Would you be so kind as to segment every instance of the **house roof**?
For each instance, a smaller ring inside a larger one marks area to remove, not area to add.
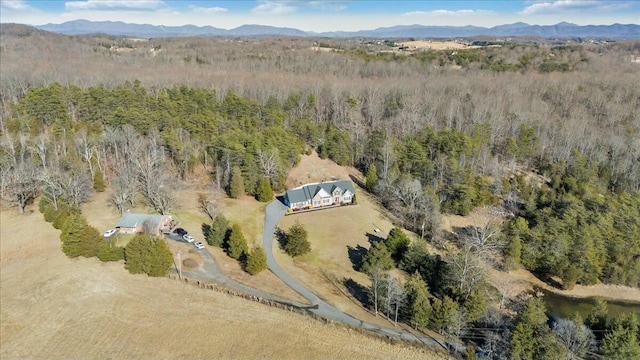
[[[134,228],[138,226],[142,226],[146,220],[151,220],[156,226],[162,222],[164,215],[142,214],[135,214],[129,213],[124,215],[120,220],[116,226],[116,228],[124,227],[125,228]]]
[[[348,190],[352,194],[356,194],[351,181],[346,180],[342,180],[340,181],[333,181],[318,183],[307,184],[297,188],[289,190],[285,193],[290,203],[295,203],[304,202],[312,199],[319,192],[323,190],[330,195],[337,188],[343,191]]]

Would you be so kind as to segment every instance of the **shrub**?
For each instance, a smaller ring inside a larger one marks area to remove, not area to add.
[[[88,225],[85,218],[80,214],[71,214],[65,220],[60,237],[62,241],[62,251],[70,258],[81,256],[90,257],[96,256],[96,251],[102,240],[101,234],[94,228]]]
[[[207,235],[206,240],[209,245],[221,247],[224,245],[229,235],[230,225],[227,219],[221,214],[216,216],[213,222],[210,230]]]
[[[247,260],[245,270],[252,275],[256,275],[262,271],[267,269],[267,257],[265,251],[260,247],[255,247],[247,256]]]
[[[139,274],[144,273],[149,276],[156,277],[165,276],[173,263],[173,257],[164,239],[150,236],[145,234],[138,234],[133,238],[125,248],[125,267],[131,274]]]
[[[312,249],[308,240],[308,235],[306,229],[296,222],[289,230],[289,231],[286,235],[286,240],[283,249],[286,253],[293,257],[300,256],[306,254]]]
[[[235,223],[231,228],[227,241],[226,246],[226,251],[229,256],[237,260],[242,260],[248,251],[248,247],[245,238],[239,225]]]
[[[266,177],[262,177],[259,182],[259,184],[256,190],[256,199],[261,202],[267,202],[273,199],[274,195],[269,179]]]
[[[115,261],[124,260],[124,248],[116,245],[114,239],[110,239],[109,241],[103,241],[98,247],[96,253],[97,257],[103,262]]]

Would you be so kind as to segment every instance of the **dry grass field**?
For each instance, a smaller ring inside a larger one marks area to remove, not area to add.
[[[348,329],[208,290],[204,290],[163,278],[129,275],[120,263],[103,264],[96,259],[67,259],[60,250],[59,232],[45,222],[34,206],[30,206],[25,214],[20,215],[13,209],[3,209],[0,215],[0,359],[44,358],[49,359],[176,359],[232,358],[253,359],[269,358],[292,359],[308,358],[401,359],[434,359],[442,357],[430,350],[390,344]],[[99,224],[99,220],[93,218],[92,223]],[[113,226],[106,219],[105,225]]]
[[[279,263],[286,271],[319,296],[343,311],[355,317],[383,326],[393,326],[390,322],[382,317],[376,317],[361,306],[360,302],[355,300],[344,284],[345,280],[352,280],[364,289],[369,286],[370,282],[366,274],[354,270],[352,261],[349,254],[360,247],[368,249],[371,245],[370,238],[376,236],[384,238],[392,227],[392,219],[387,211],[377,203],[374,198],[356,186],[356,192],[358,205],[347,206],[285,216],[278,225],[281,229],[286,230],[297,221],[308,231],[312,251],[298,259],[293,259],[279,249],[274,249],[274,255]],[[314,153],[309,156],[302,156],[301,163],[290,172],[287,182],[289,188],[306,183],[339,179],[349,179],[349,175],[361,176],[358,171],[352,168],[342,167],[329,160],[322,160]],[[376,233],[375,228],[382,231]]]

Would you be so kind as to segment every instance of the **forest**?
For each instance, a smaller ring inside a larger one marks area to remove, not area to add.
[[[22,209],[43,198],[48,206],[78,206],[106,186],[112,190],[111,203],[121,213],[139,194],[159,213],[168,213],[174,205],[170,191],[199,167],[207,168],[213,186],[231,193],[232,178],[239,173],[246,193],[256,196],[263,177],[277,194],[283,192],[288,171],[298,163],[300,155],[312,151],[339,164],[356,167],[366,174],[366,189],[399,219],[400,225],[440,248],[452,242],[458,250],[447,257],[431,254],[417,241],[409,243],[397,236],[369,250],[364,269],[374,282],[390,280],[376,270],[398,267],[407,273],[405,305],[399,319],[460,338],[476,336],[460,331],[469,324],[503,330],[484,336],[495,358],[531,359],[604,356],[608,358],[640,356],[640,329],[636,315],[607,321],[600,311],[587,319],[564,319],[549,328],[543,304],[536,297],[511,304],[505,312],[497,285],[488,283],[482,270],[487,266],[505,270],[523,268],[562,288],[603,283],[640,287],[640,94],[637,83],[640,65],[629,60],[640,53],[640,41],[574,46],[509,45],[452,52],[433,51],[412,55],[388,55],[370,52],[356,39],[345,39],[337,46],[348,51],[310,51],[312,39],[233,39],[211,38],[153,39],[141,42],[123,38],[60,36],[21,26],[2,26],[0,194],[4,203]],[[467,215],[480,206],[498,210],[504,221],[466,230],[454,237],[442,230],[441,214]],[[568,341],[571,332],[581,335],[580,347]],[[392,302],[387,296],[387,315]]]

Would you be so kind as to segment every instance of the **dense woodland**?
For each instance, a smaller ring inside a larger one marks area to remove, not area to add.
[[[174,205],[171,190],[189,178],[196,167],[204,167],[210,172],[212,186],[236,197],[244,192],[261,198],[266,190],[284,191],[287,173],[305,152],[315,151],[339,164],[354,166],[367,175],[363,185],[397,216],[401,226],[417,233],[421,241],[404,239],[399,229],[365,253],[360,269],[372,277],[369,303],[375,311],[417,327],[427,326],[450,336],[479,338],[466,330],[476,326],[501,330],[481,335],[480,346],[492,348],[492,357],[521,359],[585,357],[596,352],[611,357],[621,350],[616,341],[629,345],[620,357],[640,356],[638,319],[633,316],[606,322],[600,313],[586,319],[567,319],[550,329],[538,298],[505,305],[503,288],[485,281],[483,270],[490,266],[506,270],[524,267],[542,278],[569,289],[576,284],[609,283],[640,287],[640,65],[629,60],[640,53],[640,42],[555,47],[511,44],[500,47],[394,55],[372,52],[359,39],[346,39],[331,45],[343,51],[311,51],[312,39],[240,39],[196,38],[137,40],[103,37],[64,37],[20,26],[2,25],[1,44],[0,192],[4,203],[22,210],[29,204],[40,200],[42,210],[56,226],[54,209],[74,209],[90,199],[92,192],[110,189],[112,206],[121,212],[134,204],[138,194],[159,213],[168,213]],[[441,213],[465,215],[480,206],[492,207],[504,220],[447,234],[441,230]],[[429,254],[423,240],[442,248],[451,243],[458,250],[444,257]],[[397,266],[409,275],[404,285],[383,271]],[[579,332],[584,341],[579,349],[566,337]]]

